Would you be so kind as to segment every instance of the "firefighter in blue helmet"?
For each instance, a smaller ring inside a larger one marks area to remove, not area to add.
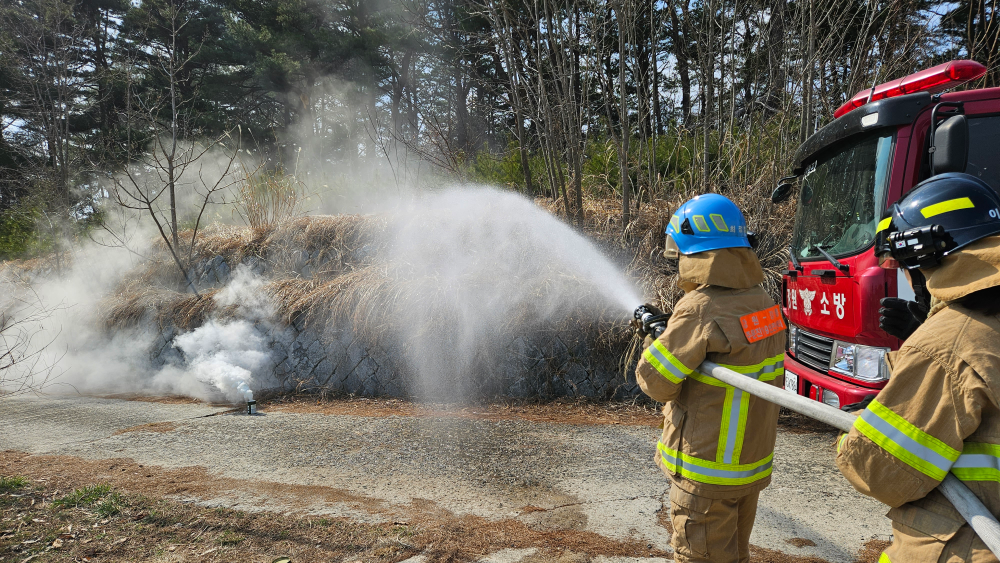
[[[751,244],[743,214],[733,202],[718,194],[706,194],[684,203],[672,217],[666,231],[665,257],[678,260],[680,287],[685,291],[661,334],[644,334],[646,347],[636,371],[641,389],[654,400],[665,403],[663,430],[655,457],[657,465],[671,480],[672,544],[677,562],[732,563],[749,561],[749,541],[760,491],[769,485],[779,407],[734,388],[698,371],[702,361],[709,360],[777,387],[783,387],[785,328],[778,306],[760,286],[765,276]]]

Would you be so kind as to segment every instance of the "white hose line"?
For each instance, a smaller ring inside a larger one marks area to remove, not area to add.
[[[837,428],[846,432],[850,430],[856,420],[855,416],[825,404],[790,392],[735,372],[712,362],[707,361],[701,364],[699,371],[751,394]],[[1000,523],[967,486],[952,474],[948,474],[938,488],[976,532],[996,557],[1000,558]]]

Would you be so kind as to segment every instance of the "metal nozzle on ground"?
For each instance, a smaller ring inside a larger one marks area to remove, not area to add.
[[[257,414],[257,404],[253,397],[253,393],[248,384],[244,381],[240,381],[236,388],[238,392],[242,393],[243,396],[246,401],[248,415],[252,415]]]

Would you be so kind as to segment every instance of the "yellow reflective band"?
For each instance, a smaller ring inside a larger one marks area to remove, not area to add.
[[[887,229],[891,225],[892,221],[892,217],[887,217],[878,223],[876,234],[881,232]]]
[[[697,215],[692,217],[694,224],[698,231],[703,232],[710,232],[710,229],[703,215]]]
[[[892,455],[915,469],[936,480],[943,480],[954,463],[958,458],[960,453],[938,439],[924,432],[878,402],[873,400],[853,425],[858,431]]]
[[[924,218],[930,218],[945,213],[963,209],[968,209],[976,207],[969,197],[963,197],[937,203],[921,209],[921,213]]]
[[[720,364],[720,366],[754,378],[766,382],[775,380],[778,377],[784,375],[784,352],[760,363],[749,366],[743,366]],[[709,375],[694,371],[690,375],[691,378],[702,383],[718,387],[729,388],[729,385]]]
[[[745,366],[719,364],[720,366],[745,375],[756,378],[761,381],[771,381],[784,374],[784,364],[785,354],[782,353],[767,359],[757,364]]]
[[[887,555],[883,552],[880,556],[878,563],[892,563]]]
[[[843,444],[847,437],[847,433],[841,435],[836,444],[836,449],[837,453],[840,453]]]
[[[709,375],[694,371],[689,374],[693,380],[726,390],[722,411],[716,455],[716,462],[729,463],[739,460],[744,442],[749,408],[750,395],[727,384]],[[784,352],[758,363],[746,366],[720,364],[720,366],[761,381],[772,381],[784,374]]]
[[[668,380],[676,384],[680,384],[693,370],[689,369],[672,354],[667,349],[658,339],[643,352],[643,358]]]
[[[728,232],[729,230],[727,225],[722,215],[716,214],[710,214],[710,218],[717,229],[722,232]]]
[[[736,440],[733,449],[732,460],[738,462],[742,452],[742,447],[744,444],[749,408],[750,394],[746,392],[742,392],[740,399],[739,411],[740,415],[736,435]]]
[[[752,483],[768,477],[772,473],[773,452],[762,460],[749,464],[722,463],[699,459],[665,446],[662,442],[658,442],[658,446],[661,462],[670,470],[690,480],[708,484],[727,485],[743,485]]]
[[[1000,482],[1000,445],[985,443],[976,443],[970,442],[964,444],[962,453],[950,470],[962,481],[987,481]]]
[[[728,388],[730,386],[711,376],[694,371],[690,375],[691,378],[702,383],[703,383],[717,387]]]
[[[674,228],[674,231],[679,233],[680,231],[680,223],[679,216],[675,214],[671,219],[670,221],[670,225]]]
[[[734,413],[734,397],[737,390],[731,386],[727,386],[722,411],[718,443],[717,442],[716,462],[723,463],[732,463],[732,452],[731,448],[735,438],[736,428],[738,424],[737,421],[740,413],[737,409]],[[724,459],[728,449],[729,459]],[[737,401],[735,407],[739,409],[739,402]]]

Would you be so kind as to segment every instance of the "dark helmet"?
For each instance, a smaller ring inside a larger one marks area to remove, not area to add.
[[[896,203],[878,224],[876,247],[884,266],[895,267],[884,263],[890,257],[905,269],[928,268],[937,265],[943,257],[980,239],[1000,233],[1000,197],[990,186],[980,179],[964,173],[944,173],[923,181]]]

